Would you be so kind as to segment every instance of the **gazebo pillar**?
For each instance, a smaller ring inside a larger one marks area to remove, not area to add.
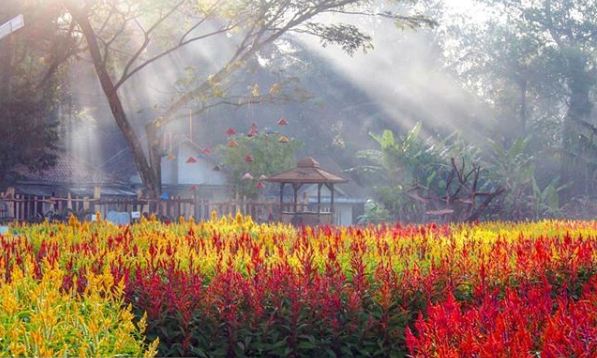
[[[298,208],[298,193],[299,185],[298,185],[294,183],[291,185],[293,186],[294,202],[294,222],[296,225],[297,220]]]
[[[334,200],[334,185],[335,184],[331,183],[330,184],[331,200],[330,207],[332,222],[331,224],[333,225],[335,220]]]
[[[321,205],[321,189],[323,184],[319,182],[318,187],[317,206],[317,221],[318,225],[320,223]]]
[[[283,190],[286,183],[282,182],[280,184],[280,199],[279,216],[279,220],[282,221],[283,207]]]

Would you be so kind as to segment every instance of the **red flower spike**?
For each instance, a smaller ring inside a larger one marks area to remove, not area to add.
[[[247,155],[244,160],[245,160],[246,163],[253,163],[254,160],[252,156],[251,155]]]
[[[248,133],[247,136],[249,137],[253,137],[257,135],[258,133],[255,129],[251,129]]]
[[[190,190],[193,191],[197,191],[198,190],[198,186],[194,185],[192,186],[191,186]]]
[[[233,128],[229,128],[226,132],[226,134],[231,135],[237,134],[236,133],[236,132]]]
[[[193,157],[192,156],[190,157],[186,160],[186,163],[193,164],[191,163],[195,163],[198,161]]]
[[[256,129],[258,126],[256,122],[252,122],[251,127],[252,129]]]
[[[289,124],[288,123],[286,119],[284,118],[282,118],[276,123],[281,126],[285,126]]]

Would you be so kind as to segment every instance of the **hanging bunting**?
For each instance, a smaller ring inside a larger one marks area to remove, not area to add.
[[[251,129],[247,134],[248,137],[250,138],[256,136],[258,134],[257,130],[253,129]]]
[[[255,186],[255,188],[259,189],[263,189],[265,188],[265,184],[262,182],[258,182]]]
[[[208,155],[212,153],[210,152],[212,152],[210,148],[206,148],[204,149],[203,149],[202,153],[206,154]]]
[[[217,166],[214,166],[212,170],[218,172],[221,170],[220,166],[216,165]]]
[[[260,181],[268,179],[267,178],[267,176],[266,176],[262,174],[259,178]]]
[[[278,141],[280,143],[288,143],[290,141],[289,138],[283,135],[282,135]]]
[[[252,180],[253,178],[253,176],[249,173],[247,173],[243,175],[242,180]]]
[[[167,156],[167,159],[170,161],[172,161],[176,159],[176,157],[173,153],[169,153]]]
[[[197,161],[194,157],[190,156],[186,161],[186,163],[193,164],[191,163],[196,163]]]
[[[236,133],[236,132],[233,128],[229,128],[226,132],[226,134],[231,135],[237,134]]]
[[[289,124],[288,123],[286,119],[284,118],[282,118],[276,123],[281,126],[285,126]]]
[[[244,160],[245,160],[246,163],[253,163],[254,160],[252,156],[251,155],[247,155]]]
[[[230,140],[228,143],[228,147],[232,148],[237,147],[238,147],[238,142],[234,140]]]

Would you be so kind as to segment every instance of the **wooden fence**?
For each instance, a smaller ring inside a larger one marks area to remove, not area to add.
[[[255,221],[260,222],[278,220],[278,214],[280,210],[280,203],[274,200],[266,201],[240,199],[225,201],[212,201],[200,198],[190,198],[172,197],[166,200],[151,200],[146,198],[130,197],[103,197],[99,198],[81,197],[69,194],[65,197],[49,197],[24,195],[9,193],[0,193],[0,222],[16,221],[21,222],[39,222],[46,219],[65,220],[73,213],[81,220],[91,220],[93,214],[98,212],[105,218],[112,212],[138,212],[144,215],[156,214],[164,219],[174,220],[181,216],[187,219],[192,216],[197,220],[208,220],[212,211],[217,212],[219,216],[226,215],[234,215],[238,212],[252,216]],[[293,210],[294,205],[285,203],[283,211]],[[300,206],[304,208],[304,204]]]

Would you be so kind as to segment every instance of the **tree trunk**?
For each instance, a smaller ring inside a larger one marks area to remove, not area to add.
[[[162,178],[161,171],[161,161],[162,159],[160,151],[160,143],[155,122],[152,121],[146,125],[145,130],[146,128],[149,156],[149,164],[152,172],[151,174],[155,180],[154,181],[154,186],[148,189],[148,198],[157,200],[156,206],[157,212],[161,212],[161,205],[160,201],[162,184],[161,179]]]
[[[527,136],[527,82],[528,82],[526,78],[522,78],[520,85],[521,102],[520,113],[520,127],[523,138]]]
[[[569,184],[569,187],[561,191],[561,202],[566,203],[575,196],[590,194],[585,192],[582,171],[586,170],[586,163],[582,163],[582,157],[584,154],[580,139],[581,131],[581,122],[586,121],[590,115],[593,106],[589,97],[590,91],[595,82],[591,75],[585,69],[586,62],[582,55],[574,54],[568,57],[568,84],[570,93],[569,106],[564,122],[563,139],[563,143],[562,147],[563,151],[560,172],[561,179],[563,184]]]
[[[109,103],[111,112],[127,143],[132,152],[134,161],[144,186],[150,199],[160,199],[161,193],[160,160],[148,162],[146,155],[135,131],[131,125],[126,114],[124,107],[116,89],[113,81],[109,74],[102,56],[95,33],[89,21],[88,14],[80,11],[76,5],[67,5],[75,20],[79,25],[84,36],[88,44],[91,57],[103,91]],[[151,142],[148,145],[152,153]]]
[[[11,88],[12,66],[13,42],[12,35],[0,41],[0,99],[7,101],[11,95]]]

